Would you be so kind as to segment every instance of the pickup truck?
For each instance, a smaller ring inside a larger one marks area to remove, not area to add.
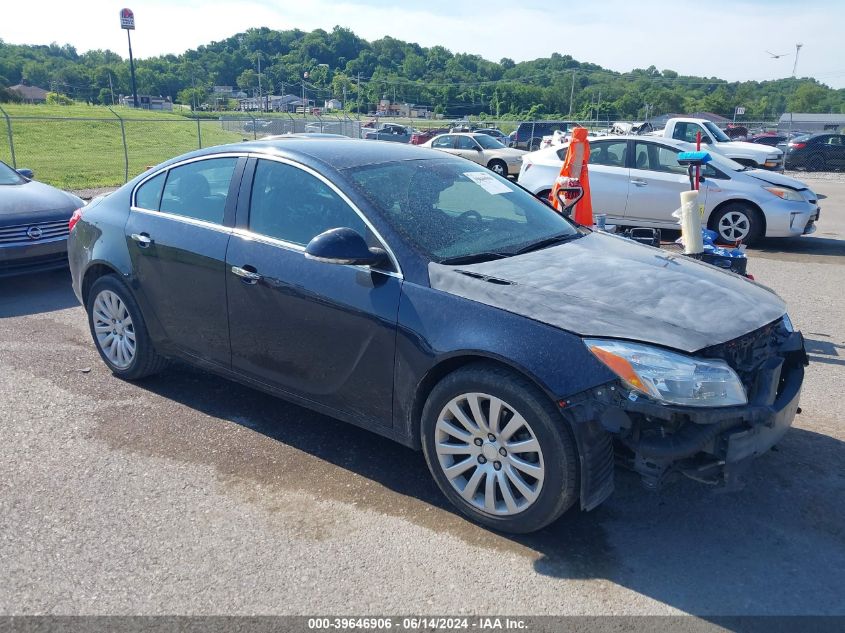
[[[387,123],[376,129],[372,129],[362,128],[363,138],[371,140],[380,140],[407,143],[410,141],[413,133],[413,129],[400,125]]]
[[[705,119],[689,118],[672,118],[667,121],[665,128],[651,133],[651,135],[666,137],[691,143],[696,143],[696,133],[701,132],[702,149],[708,151],[712,150],[730,158],[741,164],[754,168],[774,170],[779,170],[783,168],[783,153],[780,149],[764,146],[758,144],[732,140],[714,123]]]

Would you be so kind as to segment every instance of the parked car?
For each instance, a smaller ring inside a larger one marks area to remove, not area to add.
[[[414,132],[412,128],[400,125],[387,123],[383,125],[375,130],[371,131],[367,130],[362,130],[365,139],[372,140],[379,140],[405,143],[409,142]]]
[[[778,147],[782,143],[787,141],[787,136],[773,133],[765,133],[749,136],[745,141],[773,147]]]
[[[471,133],[442,134],[425,143],[422,146],[447,152],[467,159],[484,166],[501,176],[518,175],[522,161],[522,157],[526,152],[520,150],[509,148],[487,134]]]
[[[694,150],[693,145],[671,139],[643,136],[612,136],[590,141],[589,173],[593,208],[595,212],[606,213],[610,222],[622,225],[677,229],[677,219],[671,215],[680,205],[680,192],[690,189],[687,168],[677,162],[679,152]],[[818,198],[804,183],[769,170],[751,169],[714,152],[710,163],[704,168],[701,195],[705,208],[705,221],[710,228],[718,232],[720,241],[727,243],[739,241],[751,245],[763,237],[791,237],[814,232],[819,213]],[[560,170],[568,147],[552,147],[524,156],[519,184],[541,197],[547,197]]]
[[[507,147],[508,141],[508,136],[500,130],[496,128],[480,128],[475,130],[472,130],[474,133],[485,134],[492,137]]]
[[[414,145],[421,145],[427,142],[436,136],[442,134],[447,133],[449,129],[443,128],[438,128],[421,131],[416,131],[412,134],[409,142]]]
[[[538,121],[536,122],[524,122],[520,123],[513,136],[513,143],[512,147],[525,150],[534,151],[540,148],[544,136],[549,136],[553,135],[555,131],[566,132],[574,125],[570,122],[562,121]]]
[[[76,196],[34,180],[32,171],[27,169],[16,170],[0,161],[0,276],[62,268],[67,266],[67,246],[68,222],[76,210],[84,206],[84,202]]]
[[[692,259],[671,256],[623,238],[579,228],[516,185],[466,160],[418,147],[347,139],[291,139],[210,147],[162,163],[85,210],[71,229],[69,251],[73,290],[85,308],[94,344],[107,367],[118,377],[132,381],[162,370],[168,358],[177,358],[422,450],[439,489],[468,517],[497,530],[528,533],[550,523],[575,503],[592,510],[613,492],[613,441],[623,459],[654,487],[676,472],[711,483],[733,482],[751,460],[781,439],[797,412],[806,358],[800,333],[794,332],[782,301],[769,289]]]
[[[804,169],[808,171],[824,171],[845,169],[845,135],[830,133],[818,133],[795,137],[787,143],[779,145],[785,153],[785,169]]]

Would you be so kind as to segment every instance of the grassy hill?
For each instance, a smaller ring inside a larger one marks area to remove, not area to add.
[[[17,167],[33,168],[38,180],[66,189],[76,189],[119,185],[125,181],[125,162],[120,120],[107,107],[82,105],[62,106],[4,104],[3,108],[11,119]],[[123,119],[128,152],[128,175],[130,179],[149,166],[199,147],[197,121],[177,113],[137,110],[115,107],[114,111]],[[199,134],[203,147],[241,141],[242,135],[224,130],[217,120],[201,120]],[[11,165],[11,152],[5,122],[0,118],[0,158]]]

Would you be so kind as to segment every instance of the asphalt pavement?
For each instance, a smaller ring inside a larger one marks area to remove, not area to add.
[[[794,324],[805,333],[811,358],[801,403],[803,412],[777,448],[756,461],[745,491],[723,495],[685,479],[658,493],[646,492],[635,475],[618,470],[614,496],[592,513],[572,511],[538,534],[516,538],[495,534],[466,521],[449,507],[431,480],[421,455],[377,436],[181,364],[137,384],[113,378],[98,358],[65,271],[0,281],[0,614],[696,614],[704,616],[747,614],[845,614],[845,430],[845,183],[820,181],[812,184],[826,197],[817,234],[796,240],[769,240],[750,252],[749,271],[787,300]]]

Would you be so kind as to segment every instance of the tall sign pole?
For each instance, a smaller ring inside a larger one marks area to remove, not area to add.
[[[132,52],[130,31],[135,29],[134,14],[129,8],[123,8],[120,12],[120,18],[121,28],[127,30],[128,45],[129,51],[130,69],[134,107],[139,108],[136,84],[134,65],[134,61]]]

